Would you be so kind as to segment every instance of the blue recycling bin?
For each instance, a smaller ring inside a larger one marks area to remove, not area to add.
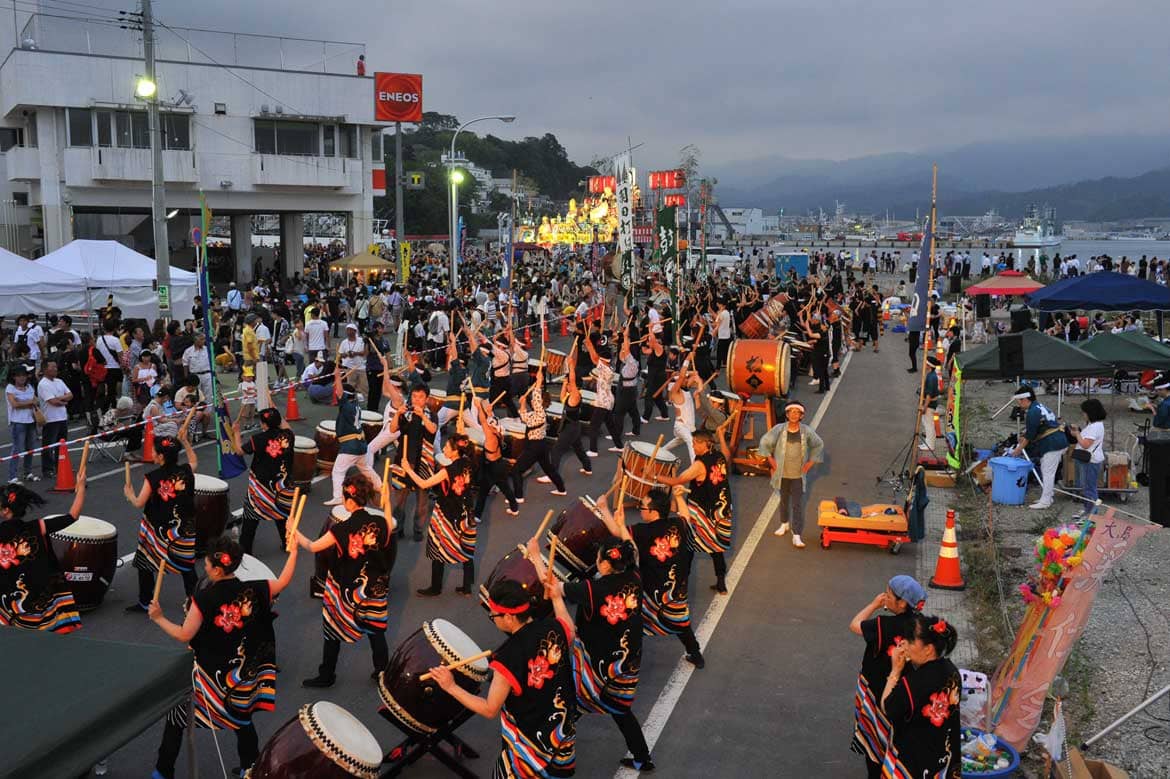
[[[992,499],[994,503],[1005,505],[1024,505],[1028,479],[1032,469],[1031,462],[1023,458],[1009,457],[992,457],[989,462],[992,472]]]

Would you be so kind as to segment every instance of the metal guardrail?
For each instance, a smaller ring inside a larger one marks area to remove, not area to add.
[[[157,60],[249,68],[261,68],[291,71],[355,75],[358,56],[366,53],[365,43],[319,40],[186,28],[158,26],[155,31]],[[86,20],[60,15],[38,13],[31,16],[22,30],[18,46],[25,49],[124,57],[140,57],[142,53],[142,32],[121,28],[117,23],[100,20]]]

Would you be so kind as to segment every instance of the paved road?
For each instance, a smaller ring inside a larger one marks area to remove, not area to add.
[[[827,551],[816,547],[815,506],[819,499],[840,494],[865,502],[882,498],[874,479],[900,448],[912,423],[912,379],[902,370],[900,341],[887,338],[882,354],[855,353],[819,427],[829,452],[826,464],[812,473],[807,549],[798,551],[766,530],[747,566],[742,551],[769,492],[765,479],[735,478],[736,526],[734,570],[743,569],[707,646],[707,669],[679,676],[681,647],[674,639],[647,639],[636,710],[643,719],[654,709],[647,733],[662,733],[654,753],[662,776],[725,776],[734,771],[743,776],[854,776],[861,764],[848,750],[852,693],[860,645],[847,630],[848,619],[896,572],[914,570],[913,549],[896,558],[872,547],[835,546]],[[325,691],[304,691],[299,681],[315,674],[321,650],[320,602],[306,597],[312,559],[304,555],[295,582],[279,604],[279,678],[276,712],[257,718],[262,743],[305,702],[324,698],[342,705],[365,723],[386,750],[399,741],[399,733],[377,715],[378,701],[366,644],[344,646],[337,686]],[[447,591],[440,599],[422,599],[413,593],[430,579],[424,544],[401,543],[392,582],[390,650],[428,619],[445,618],[458,625],[486,649],[502,641],[476,601],[454,594],[457,572],[448,570]],[[616,465],[616,455],[602,452],[591,478],[578,474],[572,458],[562,464],[571,497],[549,497],[546,486],[532,483],[520,518],[508,517],[498,496],[489,504],[487,522],[480,528],[477,578],[480,582],[507,550],[531,534],[546,510],[566,508],[576,496],[603,492]],[[119,573],[104,606],[83,618],[87,637],[160,645],[168,640],[145,617],[127,615],[121,610],[135,599],[135,576],[128,566]],[[609,718],[588,717],[579,724],[578,776],[612,777],[625,747]],[[121,554],[132,553],[138,519],[121,499],[121,472],[110,466],[110,476],[91,484],[85,510],[118,526]],[[162,729],[157,726],[110,757],[109,777],[139,777],[149,773]],[[474,717],[459,733],[484,756],[469,766],[482,776],[490,775],[499,724]],[[691,589],[696,625],[712,604],[710,559],[697,559]],[[222,775],[211,732],[197,732],[199,776]],[[314,532],[326,516],[327,482],[314,487],[303,523]],[[271,527],[260,528],[257,555],[274,570],[284,563]],[[162,599],[169,616],[177,619],[182,592],[178,577],[168,577]],[[294,424],[299,434],[309,434],[320,419],[333,417],[331,409],[304,404],[308,421]],[[446,777],[447,770],[427,757],[405,773],[414,777]],[[218,732],[218,743],[229,769],[236,763],[234,737]],[[246,485],[242,477],[231,482],[232,507],[242,506]],[[644,429],[643,439],[669,433],[668,423],[657,422]],[[213,452],[200,448],[200,472],[213,471]],[[802,380],[798,389],[815,414],[817,399]],[[65,509],[67,496],[53,496],[49,509]],[[186,776],[186,754],[180,757],[180,776]]]

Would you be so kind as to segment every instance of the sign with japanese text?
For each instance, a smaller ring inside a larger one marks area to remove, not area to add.
[[[678,189],[685,186],[686,176],[683,170],[675,169],[677,170],[655,171],[649,172],[649,189],[654,190],[660,190]]]

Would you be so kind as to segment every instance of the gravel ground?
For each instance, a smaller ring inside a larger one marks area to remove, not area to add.
[[[1170,558],[1170,531],[1160,531],[1145,536],[1103,583],[1084,634],[1065,672],[1073,692],[1065,707],[1071,735],[1078,741],[1095,734],[1170,682],[1170,571],[1164,562]],[[1035,511],[1025,507],[995,506],[995,518],[1009,618],[1017,625],[1024,608],[1017,589],[1032,565],[1031,550],[1043,529],[1069,519],[1080,509],[1072,499],[1058,495],[1056,504],[1049,510]],[[1166,697],[1095,744],[1091,755],[1124,767],[1136,779],[1164,779],[1170,775],[1170,700]],[[1015,385],[1001,382],[967,381],[964,386],[965,437],[972,445],[983,449],[1017,431],[1007,411],[992,421],[989,416],[1009,399]],[[1127,409],[1128,396],[1098,394],[1111,417],[1106,422],[1106,451],[1129,449],[1129,434],[1143,417]],[[1105,503],[1145,518],[1149,515],[1148,493],[1143,487],[1123,504],[1114,496],[1104,496]],[[1063,419],[1079,424],[1084,420],[1078,406],[1084,395],[1065,396]],[[1045,396],[1039,400],[1055,412],[1057,397]],[[1033,482],[1029,503],[1040,489]]]

